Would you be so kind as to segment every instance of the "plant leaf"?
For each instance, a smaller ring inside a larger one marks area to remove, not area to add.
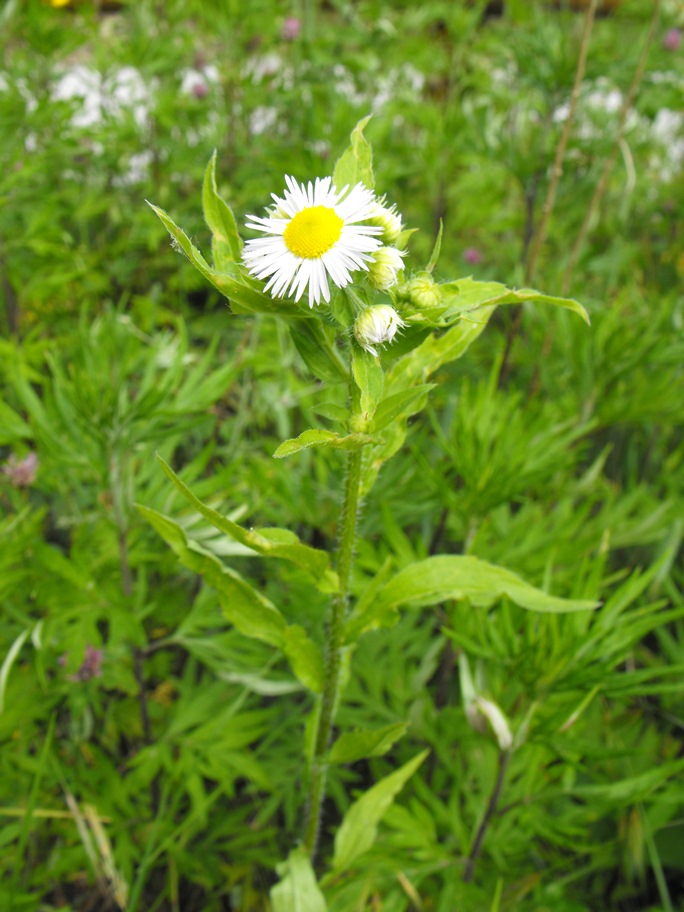
[[[362,417],[368,422],[372,419],[383,392],[384,380],[383,370],[380,364],[379,359],[358,346],[354,345],[352,356],[352,370],[355,383],[360,392],[359,404]]]
[[[600,604],[594,601],[566,599],[550,595],[529,584],[512,571],[471,556],[453,555],[438,555],[410,564],[397,574],[378,591],[372,603],[366,605],[362,613],[352,616],[348,622],[346,636],[350,642],[366,631],[381,626],[387,626],[395,623],[398,606],[425,607],[450,599],[468,599],[474,606],[487,608],[504,596],[527,610],[544,613],[564,613],[595,609]]]
[[[290,561],[308,572],[318,581],[326,577],[329,566],[329,555],[325,552],[302,543],[295,534],[289,530],[277,528],[258,530],[246,530],[228,518],[223,516],[197,498],[158,453],[157,459],[166,475],[194,508],[200,514],[215,528],[261,555],[267,557],[278,557]]]
[[[409,416],[421,410],[425,403],[427,395],[437,384],[422,384],[391,395],[382,400],[377,408],[372,425],[372,431],[378,431],[401,416]]]
[[[300,355],[309,369],[317,378],[330,383],[347,382],[349,378],[349,371],[347,366],[326,333],[323,322],[313,320],[303,319],[290,322],[290,333]]]
[[[296,438],[289,439],[280,444],[273,454],[275,458],[282,458],[293,454],[303,449],[314,447],[330,447],[348,450],[359,448],[373,440],[367,434],[355,433],[343,436],[331,431],[323,429],[309,429],[301,434]]]
[[[589,315],[583,306],[573,299],[550,296],[528,288],[514,290],[495,282],[480,282],[468,277],[453,283],[446,283],[441,285],[445,308],[441,316],[441,321],[448,324],[465,314],[486,306],[517,304],[527,302],[552,305],[568,309],[579,315],[586,323],[590,323]]]
[[[347,812],[336,834],[334,854],[332,865],[336,872],[344,871],[362,854],[371,848],[377,836],[377,828],[380,821],[393,802],[396,796],[427,756],[429,751],[425,750],[393,773],[378,782],[353,804]]]
[[[338,764],[353,763],[365,758],[382,756],[403,736],[408,726],[407,722],[400,722],[379,729],[350,732],[343,733],[333,745],[328,758],[330,763]]]
[[[357,123],[351,134],[351,144],[336,163],[333,174],[333,183],[336,189],[340,192],[346,185],[351,189],[360,183],[370,189],[374,189],[375,182],[372,167],[372,148],[363,135],[363,131],[372,117],[368,115]]]
[[[216,181],[216,167],[217,153],[215,149],[205,172],[202,195],[203,209],[205,220],[212,233],[212,249],[214,265],[220,271],[232,271],[231,267],[241,262],[241,252],[243,243],[239,235],[234,214],[226,202],[219,196]]]
[[[310,861],[303,849],[297,848],[290,853],[286,862],[277,868],[282,880],[271,889],[270,894],[273,912],[327,912],[327,906],[323,895],[317,883],[315,874]]]
[[[173,550],[183,565],[202,576],[204,580],[216,590],[222,610],[228,619],[243,635],[263,641],[282,650],[288,659],[293,671],[303,685],[318,693],[321,689],[323,674],[323,661],[318,648],[307,636],[303,628],[296,626],[288,627],[285,618],[275,606],[237,573],[225,565],[215,556],[196,543],[188,540],[184,530],[169,518],[149,508],[139,505],[138,509]]]

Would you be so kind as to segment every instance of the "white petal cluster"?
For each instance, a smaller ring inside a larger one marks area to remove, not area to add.
[[[376,346],[392,342],[398,330],[406,325],[394,308],[389,305],[379,305],[368,308],[360,314],[354,325],[354,334],[359,345],[374,356],[378,354]]]
[[[308,287],[309,306],[330,300],[329,277],[339,289],[352,282],[351,272],[367,269],[373,253],[382,245],[377,236],[383,232],[378,226],[360,224],[370,218],[376,202],[372,192],[361,184],[337,190],[329,177],[300,185],[291,175],[284,179],[287,186],[282,197],[272,194],[275,205],[266,217],[248,216],[247,227],[265,236],[248,241],[243,250],[243,260],[250,273],[260,280],[268,280],[265,288],[274,298],[292,295],[297,302]],[[332,211],[342,222],[338,238],[321,255],[298,256],[288,245],[284,236],[287,228],[297,215],[321,207]]]

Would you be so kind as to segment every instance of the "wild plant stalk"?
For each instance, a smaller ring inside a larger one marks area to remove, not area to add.
[[[566,120],[556,149],[546,196],[542,209],[541,216],[526,263],[525,274],[525,283],[529,285],[532,281],[538,257],[545,240],[555,201],[558,184],[563,172],[563,162],[573,125],[583,79],[588,51],[598,0],[592,0],[586,11],[576,71]]]
[[[547,192],[542,209],[541,219],[532,239],[528,254],[525,258],[525,285],[531,285],[540,252],[545,240],[554,206],[558,186],[563,170],[563,162],[574,122],[577,105],[582,85],[590,41],[598,0],[591,0],[586,12],[574,80],[570,98],[568,113],[555,153]],[[508,375],[510,356],[514,339],[519,332],[522,321],[523,313],[522,309],[517,311],[508,331],[504,354],[499,375],[499,387],[503,386]]]
[[[362,462],[362,449],[348,452],[343,505],[342,507],[337,555],[337,571],[339,578],[339,590],[331,601],[326,649],[325,674],[320,708],[315,729],[305,825],[304,846],[311,856],[315,855],[320,827],[322,807],[324,799],[327,768],[326,756],[329,746],[339,694],[343,649],[344,627],[349,599],[349,584],[355,544]]]
[[[645,70],[648,55],[659,19],[660,7],[660,0],[653,0],[653,11],[649,27],[631,84],[619,113],[618,127],[612,149],[605,161],[601,173],[574,244],[564,273],[561,290],[563,294],[567,293],[571,284],[576,264],[586,240],[591,226],[607,189],[608,181],[623,140],[628,115],[632,107]]]
[[[475,866],[480,855],[485,836],[495,814],[500,800],[511,755],[510,751],[506,750],[499,753],[499,762],[497,775],[484,816],[481,822],[465,865],[463,879],[466,883],[472,881],[474,873]]]

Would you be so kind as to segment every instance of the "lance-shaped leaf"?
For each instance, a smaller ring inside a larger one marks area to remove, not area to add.
[[[359,391],[359,406],[361,415],[368,423],[372,419],[383,392],[384,380],[383,370],[377,357],[355,345],[352,352],[352,369],[354,381]]]
[[[344,871],[362,854],[371,848],[377,836],[377,828],[380,821],[393,802],[398,793],[428,755],[427,749],[372,787],[349,808],[336,834],[333,864],[335,872]]]
[[[373,431],[377,431],[401,417],[409,417],[419,411],[424,407],[428,394],[437,384],[422,384],[391,395],[382,400],[378,406],[371,426]]]
[[[347,450],[357,449],[372,441],[372,438],[365,434],[355,433],[343,436],[331,431],[323,429],[309,429],[297,437],[284,441],[273,454],[276,459],[291,455],[304,449],[315,447],[329,447]]]
[[[406,397],[406,406],[395,419],[384,423],[382,412],[380,416],[384,426],[366,464],[362,481],[362,496],[366,496],[372,487],[383,463],[392,457],[402,446],[406,437],[408,417],[421,407],[421,398],[413,398],[412,390],[421,386],[425,391],[425,383],[432,374],[443,365],[461,357],[484,330],[496,307],[489,307],[481,310],[460,322],[442,334],[431,334],[417,347],[394,363],[385,376],[386,409],[394,408],[401,399],[394,400],[393,396]]]
[[[333,174],[333,183],[336,189],[340,191],[346,186],[353,188],[356,184],[361,183],[372,190],[375,184],[372,166],[372,149],[362,133],[371,118],[370,115],[360,120],[351,134],[351,144],[336,163]]]
[[[438,555],[411,564],[400,571],[378,591],[372,603],[365,605],[363,611],[352,615],[348,623],[346,633],[348,641],[353,641],[365,631],[381,626],[391,626],[396,620],[399,606],[421,607],[433,605],[449,599],[468,599],[474,606],[486,608],[505,597],[527,610],[544,613],[564,613],[595,609],[599,603],[589,600],[565,599],[550,595],[527,583],[518,575],[507,569],[470,556],[454,555]]]
[[[273,912],[327,912],[327,906],[323,895],[319,887],[309,858],[302,848],[297,848],[290,853],[286,862],[278,866],[278,872],[282,880],[271,889],[270,896]]]
[[[385,387],[387,394],[397,392],[419,383],[425,383],[434,372],[444,365],[460,358],[484,330],[496,307],[492,306],[480,310],[471,316],[461,320],[455,326],[440,334],[432,333],[418,346],[394,364],[386,376]]]
[[[400,722],[379,729],[348,732],[343,733],[333,745],[329,754],[329,762],[335,764],[353,763],[362,759],[384,755],[405,733],[408,723]]]
[[[296,316],[303,317],[303,311],[293,302],[280,299],[275,300],[261,290],[261,284],[254,280],[243,270],[234,270],[232,274],[218,271],[210,266],[182,229],[178,227],[163,209],[148,203],[164,225],[180,250],[208,281],[229,299],[233,311],[237,313],[266,313],[279,316]]]
[[[8,405],[0,400],[0,445],[6,445],[12,443],[22,438],[32,438],[32,433],[30,426]]]
[[[260,530],[247,530],[202,502],[175,473],[158,453],[157,458],[165,473],[179,491],[188,501],[211,525],[231,538],[265,557],[277,557],[290,561],[308,572],[319,582],[325,581],[325,591],[334,591],[330,586],[336,588],[334,575],[329,571],[329,555],[325,552],[302,543],[295,534],[289,530],[280,528],[268,528]]]
[[[487,306],[519,304],[526,302],[555,306],[570,310],[580,316],[586,323],[590,322],[588,314],[584,307],[576,300],[543,294],[533,289],[512,290],[499,283],[491,282],[479,282],[468,277],[453,283],[447,283],[440,286],[444,299],[444,308],[440,320],[445,324],[449,324],[463,315]]]
[[[202,197],[205,221],[212,232],[212,250],[214,265],[217,270],[232,272],[234,265],[241,263],[241,252],[243,244],[238,232],[236,221],[232,211],[226,202],[219,196],[216,181],[216,164],[217,154],[215,150],[205,172]]]
[[[223,613],[236,628],[246,636],[263,641],[282,650],[288,659],[295,675],[307,687],[317,693],[322,689],[323,661],[318,648],[300,627],[288,627],[286,620],[276,606],[254,588],[235,571],[225,565],[213,554],[188,539],[183,529],[169,518],[149,508],[137,505],[140,512],[173,550],[183,565],[199,575],[216,590]]]
[[[331,338],[329,328],[319,320],[302,319],[290,322],[290,333],[300,355],[311,372],[318,378],[329,383],[348,382],[349,376],[349,370],[342,357],[334,346],[334,338]]]

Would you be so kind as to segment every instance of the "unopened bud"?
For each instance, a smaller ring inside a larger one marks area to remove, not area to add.
[[[391,247],[381,247],[372,254],[372,259],[368,266],[368,274],[370,283],[376,290],[385,291],[396,284],[398,274],[403,268],[402,253],[395,248]]]
[[[360,346],[373,355],[377,356],[377,350],[374,346],[392,342],[398,330],[405,325],[397,312],[389,305],[378,305],[366,309],[357,319],[354,325],[354,335]]]
[[[440,305],[442,297],[441,291],[438,284],[434,282],[430,276],[426,274],[421,276],[416,277],[409,282],[405,288],[405,292],[414,306],[426,310]]]
[[[503,751],[507,750],[513,745],[513,737],[508,722],[500,708],[493,702],[481,696],[476,696],[475,705],[489,723],[494,733],[500,748]]]
[[[383,232],[380,239],[386,244],[394,244],[398,239],[403,229],[402,219],[395,206],[385,207],[381,201],[374,206],[372,215],[369,220],[369,224],[382,228]]]

